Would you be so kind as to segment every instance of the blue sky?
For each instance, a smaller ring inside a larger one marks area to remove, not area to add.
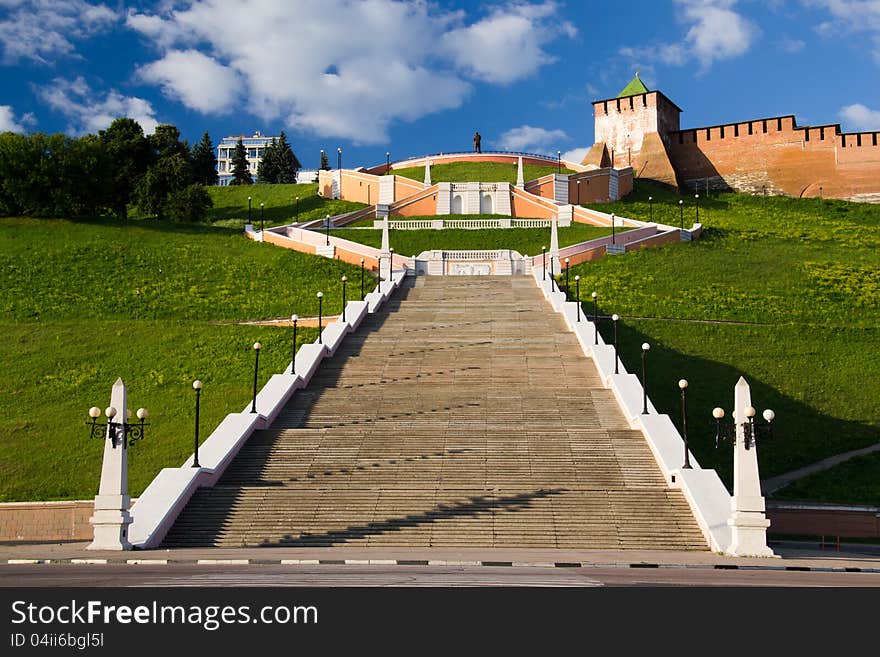
[[[880,0],[634,0],[616,3],[587,0],[468,2],[428,2],[421,0],[223,0],[126,2],[87,0],[0,0],[0,130],[82,133],[98,131],[120,114],[137,118],[148,132],[158,123],[174,123],[191,142],[208,129],[216,144],[225,135],[285,130],[305,167],[317,166],[320,148],[334,154],[341,145],[346,167],[384,162],[386,149],[394,159],[442,151],[469,150],[475,129],[483,134],[483,148],[575,154],[593,143],[591,100],[615,96],[637,69],[650,89],[660,89],[683,109],[682,126],[689,127],[793,113],[800,124],[841,123],[846,131],[880,129]]]

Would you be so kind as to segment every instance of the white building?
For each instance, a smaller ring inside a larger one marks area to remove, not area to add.
[[[233,167],[232,160],[237,142],[241,139],[245,148],[249,169],[252,179],[256,179],[258,166],[266,149],[273,139],[277,139],[279,137],[264,136],[257,130],[251,138],[244,135],[225,137],[217,147],[217,169],[219,177],[218,186],[228,186],[233,177],[232,172]]]

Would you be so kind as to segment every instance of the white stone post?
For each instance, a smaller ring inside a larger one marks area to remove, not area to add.
[[[524,181],[523,166],[522,157],[518,155],[518,169],[517,176],[516,187],[520,189],[524,189]]]
[[[431,178],[431,162],[426,159],[425,164],[424,183],[427,187],[432,185]]]
[[[94,528],[94,539],[86,548],[90,550],[128,550],[133,548],[128,539],[128,526],[132,521],[129,511],[130,505],[127,476],[127,441],[122,423],[126,422],[127,396],[125,384],[119,377],[112,387],[110,406],[116,409],[115,426],[111,428],[111,419],[107,418],[108,427],[105,436],[102,470],[99,491],[95,499],[94,515],[89,519]]]
[[[380,280],[391,280],[392,265],[391,258],[389,228],[389,218],[387,214],[383,219],[382,232],[382,238],[380,252]]]
[[[550,268],[554,275],[558,275],[560,271],[559,247],[557,218],[555,215],[551,220],[551,240],[549,257],[550,255]]]
[[[765,515],[765,501],[761,493],[756,440],[752,438],[750,448],[746,450],[745,426],[748,421],[745,410],[752,406],[749,385],[741,376],[735,387],[735,405],[734,412],[735,434],[734,457],[734,494],[731,500],[731,516],[728,522],[732,532],[732,539],[727,553],[734,556],[772,557],[775,553],[767,546],[766,529],[770,524]]]

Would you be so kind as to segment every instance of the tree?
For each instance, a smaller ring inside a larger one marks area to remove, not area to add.
[[[114,120],[108,128],[99,132],[99,136],[106,148],[113,174],[109,192],[113,212],[122,219],[127,218],[127,210],[135,189],[151,162],[151,145],[139,124],[131,118],[124,117]]]
[[[190,159],[190,150],[185,141],[181,141],[179,129],[173,125],[163,124],[156,127],[154,133],[147,138],[148,139],[155,158],[161,158],[176,155],[180,155],[187,159]]]
[[[320,170],[330,170],[329,162],[326,154],[322,149],[320,160]]]
[[[277,165],[277,176],[274,182],[287,184],[296,183],[296,173],[301,168],[301,164],[296,156],[287,140],[285,133],[281,131],[278,142],[275,148],[275,157]]]
[[[233,185],[251,185],[253,182],[248,166],[245,149],[241,138],[239,138],[236,144],[232,160],[232,172],[233,178],[229,183]]]
[[[167,196],[164,209],[165,215],[176,221],[197,222],[204,220],[208,211],[213,205],[211,197],[201,184],[193,184],[181,189],[173,191]]]
[[[277,183],[280,172],[277,143],[274,138],[264,150],[262,157],[258,165],[257,175],[259,182],[270,183]]]
[[[164,219],[167,213],[169,196],[189,186],[192,182],[190,165],[188,161],[183,155],[177,153],[159,159],[151,166],[141,180],[136,191],[138,208],[145,214],[154,215],[160,219]]]
[[[214,148],[209,133],[206,131],[203,135],[201,141],[193,147],[191,156],[193,175],[194,181],[198,184],[206,186],[216,185],[218,181],[217,165],[217,161]]]

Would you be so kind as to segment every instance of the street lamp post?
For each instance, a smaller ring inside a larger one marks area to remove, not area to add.
[[[200,468],[198,453],[199,451],[199,435],[200,413],[200,394],[203,383],[199,380],[195,380],[192,384],[196,394],[195,409],[194,449],[193,468]]]
[[[594,334],[594,345],[598,345],[598,321],[597,298],[597,292],[593,291],[591,295],[593,302],[593,312]]]
[[[612,244],[616,244],[615,233],[615,228],[616,220],[615,215],[613,212],[611,215],[612,238]]]
[[[577,192],[576,203],[578,205],[580,205],[580,189],[581,181],[577,179],[576,184],[576,194]]]
[[[680,211],[680,226],[681,230],[684,230],[683,217],[683,200],[681,199],[677,202],[679,203]]]
[[[261,233],[264,229],[264,204],[262,201],[260,204],[260,208],[261,212],[260,214],[261,218]]]
[[[688,386],[688,382],[685,378],[678,381],[678,385],[681,391],[682,415],[682,435],[684,443],[684,462],[683,469],[691,469],[691,465],[689,461],[689,454],[686,419],[686,390]]]
[[[566,301],[570,298],[569,290],[570,291],[569,273],[570,263],[570,258],[566,257],[564,263],[565,261],[565,271],[566,291],[565,289]]]
[[[299,196],[295,197],[295,222],[298,223],[298,210]]]
[[[296,375],[295,368],[295,361],[297,349],[297,333],[298,315],[293,314],[291,318],[293,330],[292,345],[291,375],[294,376]]]
[[[619,317],[616,313],[612,315],[613,327],[614,349],[615,365],[615,369],[614,373],[619,374],[618,342],[618,323]]]
[[[699,195],[698,193],[693,197],[695,198],[696,216],[696,223],[699,223]]]
[[[393,279],[393,259],[394,251],[393,247],[389,249],[389,281]]]
[[[248,199],[248,224],[252,225],[252,197],[248,195],[247,201]]]
[[[337,169],[341,171],[342,165],[342,148],[338,146],[337,153]]]
[[[648,414],[646,380],[646,355],[650,348],[650,344],[646,342],[642,344],[642,377],[643,399],[643,409],[642,414]]]
[[[542,280],[546,281],[546,246],[541,246],[542,252],[542,271],[543,275]]]
[[[323,293],[319,291],[316,295],[319,303],[318,326],[318,343],[322,345],[322,307]]]
[[[580,276],[576,274],[575,278],[576,286],[576,292],[577,314],[577,322],[580,323],[581,319],[581,305],[579,287]]]
[[[253,392],[251,413],[257,413],[256,404],[257,392],[258,378],[259,356],[262,346],[260,342],[255,342],[253,346],[255,353],[255,362],[253,382]]]
[[[116,407],[110,406],[103,411],[108,421],[104,424],[97,424],[97,418],[102,414],[99,407],[91,407],[88,413],[91,421],[86,423],[90,430],[90,437],[95,438],[111,438],[111,448],[120,446],[124,449],[132,444],[137,440],[142,440],[144,436],[145,419],[149,416],[146,408],[137,409],[136,416],[140,422],[134,423],[128,423],[130,411],[124,413],[125,417],[122,422],[114,422],[118,413]]]
[[[365,297],[364,281],[365,271],[365,259],[361,257],[360,262],[360,283],[361,297],[361,301],[363,301]]]
[[[386,175],[390,170],[390,152],[386,152]]]
[[[330,215],[328,214],[325,219],[325,246],[329,246],[330,226],[331,222],[330,221]]]
[[[341,280],[342,282],[342,321],[345,322],[346,320],[346,310],[347,296],[346,292],[347,276],[343,275]]]
[[[561,151],[557,150],[557,155],[558,173],[561,173]]]
[[[653,197],[649,196],[648,200],[649,202],[650,216],[650,220],[653,224],[654,219],[653,216]]]

